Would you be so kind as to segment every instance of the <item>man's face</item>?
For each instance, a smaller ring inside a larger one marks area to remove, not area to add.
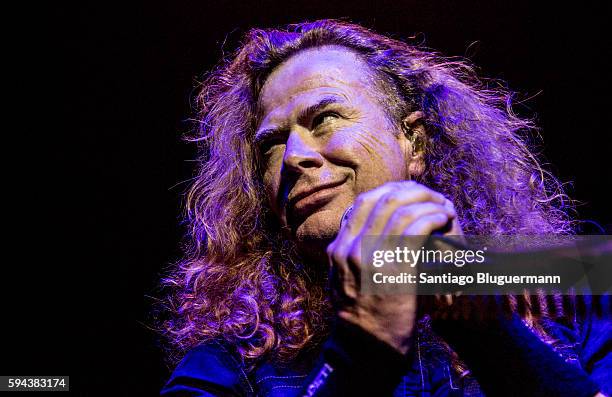
[[[372,76],[368,66],[353,52],[342,47],[327,46],[302,51],[277,67],[265,82],[260,97],[264,115],[256,133],[255,140],[263,159],[264,172],[263,180],[269,204],[283,226],[288,227],[293,237],[302,248],[332,239],[338,232],[342,215],[347,207],[353,203],[357,195],[391,181],[407,179],[405,151],[405,138],[389,120],[378,98],[378,88],[371,82]]]

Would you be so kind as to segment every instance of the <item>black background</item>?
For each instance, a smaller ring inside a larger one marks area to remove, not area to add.
[[[5,197],[12,200],[5,208],[11,239],[7,239],[3,296],[3,322],[2,373],[8,375],[71,375],[72,388],[78,395],[155,395],[168,375],[155,334],[147,328],[161,271],[179,256],[181,196],[192,173],[193,148],[179,139],[189,127],[190,103],[196,79],[217,63],[222,54],[233,50],[242,33],[251,27],[266,27],[324,17],[346,17],[382,32],[405,38],[415,35],[446,55],[469,57],[485,76],[503,79],[525,99],[534,97],[515,108],[519,114],[536,117],[544,139],[544,154],[553,171],[568,185],[571,196],[585,203],[578,207],[580,219],[595,220],[612,234],[612,214],[608,208],[607,188],[610,182],[610,100],[608,14],[599,6],[583,3],[570,6],[533,4],[523,0],[510,2],[380,1],[323,2],[311,1],[206,2],[148,2],[117,4],[99,1],[76,5],[38,6],[30,3],[3,18],[18,22],[6,37],[14,54],[8,58],[15,71],[5,76],[18,89],[8,97],[4,147]]]

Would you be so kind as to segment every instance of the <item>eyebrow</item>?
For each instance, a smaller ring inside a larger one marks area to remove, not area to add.
[[[314,104],[309,106],[301,111],[298,116],[298,121],[302,122],[302,121],[310,119],[312,116],[331,104],[344,103],[346,101],[337,96],[326,96]]]
[[[334,104],[343,104],[347,102],[342,98],[334,95],[335,96],[328,96],[324,97],[314,104],[307,107],[299,112],[298,118],[298,122],[302,123],[304,120],[308,120],[315,114],[323,109],[329,105]],[[269,136],[271,136],[279,132],[282,128],[268,128],[256,132],[254,139],[255,142],[261,141],[263,139]]]

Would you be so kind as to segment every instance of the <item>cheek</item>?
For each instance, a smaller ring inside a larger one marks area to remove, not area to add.
[[[270,157],[266,162],[266,166],[265,170],[263,174],[263,183],[267,199],[270,206],[277,215],[279,211],[278,206],[277,199],[280,186],[280,180],[281,162],[274,157]],[[282,162],[282,156],[281,159]]]
[[[406,178],[406,171],[405,156],[396,138],[389,131],[374,131],[364,128],[352,128],[343,131],[330,140],[328,147],[340,157],[352,164],[356,174],[356,183],[366,185],[367,190],[389,181],[401,180]]]

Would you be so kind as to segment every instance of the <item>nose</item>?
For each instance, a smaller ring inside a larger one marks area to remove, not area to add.
[[[322,167],[323,163],[323,157],[319,152],[309,132],[294,130],[289,135],[286,145],[283,161],[284,166],[290,171],[298,173],[303,173],[309,169]]]

